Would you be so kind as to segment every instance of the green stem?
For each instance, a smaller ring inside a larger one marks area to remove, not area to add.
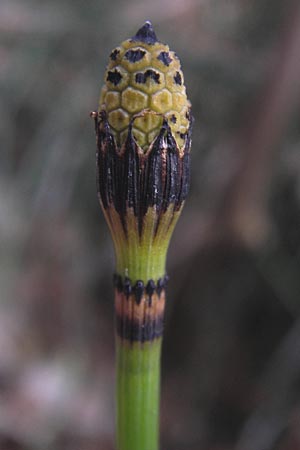
[[[132,343],[125,342],[117,338],[116,344],[117,382],[116,388],[117,392],[117,450],[157,450],[159,439],[159,401],[160,379],[160,365],[161,343],[162,339],[158,338],[151,342],[143,343],[138,342]]]
[[[117,336],[116,350],[117,354],[116,362],[117,384],[116,388],[117,410],[117,450],[159,450],[159,401],[160,379],[160,361],[163,321],[165,302],[165,268],[167,251],[172,232],[181,210],[175,211],[172,203],[159,218],[155,207],[149,208],[143,219],[143,232],[140,236],[139,225],[133,210],[128,208],[126,212],[126,234],[121,225],[119,217],[113,210],[109,211],[114,240],[116,257],[116,272],[121,281],[115,285],[115,297]]]

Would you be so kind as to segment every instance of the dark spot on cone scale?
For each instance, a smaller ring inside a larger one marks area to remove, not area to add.
[[[174,77],[174,80],[176,84],[181,85],[182,85],[182,78],[180,73],[178,72],[177,71]]]
[[[136,50],[128,50],[124,55],[126,59],[130,62],[135,63],[143,59],[143,58],[146,53],[144,50],[138,49]]]
[[[116,49],[112,51],[110,57],[112,61],[116,61],[117,58],[120,52],[118,49]]]
[[[169,53],[164,51],[162,51],[157,57],[157,59],[161,61],[165,66],[169,66],[172,61],[172,58],[171,58]]]
[[[151,69],[149,69],[144,72],[142,72],[136,73],[135,78],[136,83],[143,84],[147,83],[147,79],[153,80],[155,83],[159,84],[160,82],[160,74],[155,71]]]
[[[114,86],[117,86],[120,82],[122,80],[122,76],[120,72],[116,69],[113,71],[109,71],[107,77],[107,81],[111,82]]]

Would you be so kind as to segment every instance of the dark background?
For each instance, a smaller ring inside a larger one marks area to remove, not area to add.
[[[145,20],[151,20],[160,39],[180,55],[195,118],[191,193],[173,237],[168,260],[169,285],[163,356],[161,433],[163,450],[298,450],[300,446],[300,124],[300,3],[296,0],[186,0],[70,1],[0,0],[0,126],[1,142],[0,165],[1,300],[0,307],[0,450],[111,450],[113,446],[113,409],[114,363],[112,278],[114,259],[110,236],[97,202],[95,187],[95,141],[93,124],[88,112],[96,108],[105,66],[111,49],[124,39],[133,35]]]

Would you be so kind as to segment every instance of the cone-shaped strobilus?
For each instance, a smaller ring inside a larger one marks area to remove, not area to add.
[[[158,41],[150,22],[146,22],[134,37],[125,41],[111,52],[100,99],[98,112],[91,113],[95,120],[97,141],[97,183],[99,199],[114,242],[116,258],[116,270],[114,278],[117,367],[116,366],[117,450],[158,450],[160,358],[167,277],[165,270],[166,255],[171,236],[187,195],[189,186],[191,132],[192,118],[179,59],[167,46]]]

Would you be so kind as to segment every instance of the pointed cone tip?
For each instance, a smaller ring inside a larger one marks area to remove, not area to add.
[[[138,30],[136,34],[132,39],[138,41],[148,44],[154,44],[159,41],[158,40],[152,25],[150,21],[146,21],[142,27]]]

